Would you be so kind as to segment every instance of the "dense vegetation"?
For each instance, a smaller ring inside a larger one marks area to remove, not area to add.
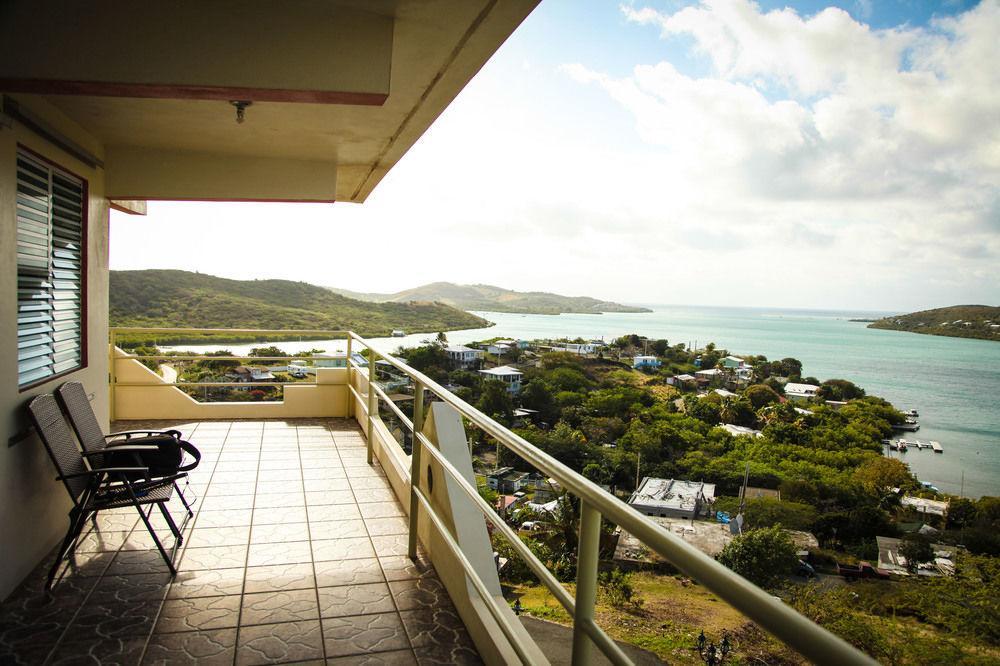
[[[698,354],[664,341],[625,335],[598,356],[513,351],[495,363],[517,362],[525,380],[516,397],[476,372],[452,367],[439,345],[401,351],[411,364],[441,382],[453,385],[458,394],[552,456],[625,499],[643,475],[717,483],[715,510],[736,511],[744,472],[749,469],[749,485],[780,491],[780,501],[769,497],[750,499],[744,510],[746,534],[731,543],[719,560],[777,593],[811,617],[886,663],[988,663],[1000,655],[995,628],[998,614],[996,590],[1000,544],[1000,499],[988,497],[975,501],[942,495],[922,488],[905,463],[884,456],[882,442],[904,418],[891,404],[844,379],[820,379],[804,375],[802,363],[792,357],[771,361],[761,356],[744,356],[753,368],[753,379],[741,384],[733,374],[720,373],[704,390],[666,385],[672,374],[719,366],[728,352],[710,346]],[[952,501],[947,521],[936,521],[935,542],[964,545],[954,577],[927,580],[924,576],[857,586],[862,602],[846,588],[792,582],[798,559],[782,528],[810,531],[821,545],[813,553],[818,570],[832,570],[837,562],[877,559],[876,536],[904,537],[904,548],[928,562],[933,556],[927,541],[907,535],[929,519],[910,512],[899,504],[903,492]],[[687,664],[696,628],[650,596],[649,590],[672,595],[675,603],[701,605],[706,595],[661,575],[671,568],[656,564],[654,569],[633,580],[610,571],[602,576],[603,611],[617,636],[653,649],[663,658]],[[551,513],[519,508],[506,512],[512,526],[531,521],[532,529],[521,534],[525,543],[563,581],[574,580],[578,507],[571,497],[541,492],[560,499]],[[501,575],[522,594],[529,612],[563,620],[510,547],[495,538],[494,548],[511,561]],[[750,624],[730,618],[724,626],[738,635],[738,658],[769,663],[801,663],[788,649],[767,640]],[[481,472],[501,464],[530,473],[532,468],[482,434],[471,433]],[[637,371],[618,359],[644,350],[657,354],[663,366],[655,371]],[[783,396],[788,380],[819,385],[817,398],[793,402]],[[735,424],[759,430],[759,436],[732,435],[718,425]],[[602,555],[610,560],[613,526],[608,525]],[[535,410],[529,415],[514,416],[517,407]]]
[[[110,326],[189,328],[239,328],[272,329],[351,330],[367,336],[386,336],[394,329],[402,329],[410,333],[490,326],[489,321],[441,303],[370,303],[357,301],[307,283],[278,280],[238,281],[178,270],[142,270],[138,271],[110,271]],[[144,340],[165,344],[200,341],[198,335],[158,335]],[[230,342],[272,340],[277,336],[230,335],[224,339],[214,335],[210,340]]]
[[[593,314],[619,312],[651,312],[647,308],[628,306],[587,297],[570,297],[544,292],[519,292],[488,285],[461,285],[445,282],[437,282],[391,294],[361,293],[337,289],[331,290],[351,298],[375,302],[395,302],[399,303],[429,301],[444,303],[463,310],[490,311],[533,314],[588,313]]]
[[[1000,341],[1000,307],[980,305],[961,305],[887,317],[875,321],[867,326],[871,328],[904,331],[934,335],[995,340]]]

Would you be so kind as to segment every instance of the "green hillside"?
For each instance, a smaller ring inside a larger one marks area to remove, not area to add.
[[[463,310],[507,312],[529,314],[592,313],[632,313],[651,312],[646,308],[629,306],[588,297],[571,297],[545,292],[519,292],[488,285],[462,285],[446,282],[437,282],[390,294],[350,292],[346,290],[331,288],[334,292],[351,298],[380,303],[392,302],[399,303],[414,301],[433,301],[447,304]]]
[[[242,281],[177,270],[141,270],[137,271],[110,271],[110,325],[136,327],[297,329],[352,330],[364,336],[386,336],[394,329],[402,329],[409,333],[432,332],[489,326],[491,322],[441,303],[373,303],[354,300],[311,284],[282,280],[262,280]],[[197,341],[199,336],[180,336],[172,338],[157,334],[156,341],[161,344]],[[235,335],[225,338],[226,343],[275,338]],[[223,340],[214,335],[212,341]]]
[[[1000,307],[980,305],[959,305],[882,318],[870,324],[869,328],[904,331],[934,335],[983,339],[1000,341]]]

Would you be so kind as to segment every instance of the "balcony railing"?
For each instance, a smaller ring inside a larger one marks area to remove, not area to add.
[[[674,535],[639,512],[492,419],[407,364],[374,348],[370,342],[352,332],[233,329],[119,329],[112,329],[112,405],[116,387],[150,386],[142,383],[116,383],[114,340],[124,334],[182,334],[327,335],[347,341],[347,370],[343,378],[352,399],[347,401],[345,416],[353,416],[355,404],[363,408],[356,418],[366,426],[368,462],[374,461],[376,425],[383,426],[379,411],[383,404],[412,436],[412,452],[409,458],[409,556],[417,556],[418,528],[421,513],[435,526],[453,559],[462,565],[465,576],[523,664],[535,662],[540,651],[517,625],[517,619],[502,600],[493,595],[425,490],[410,479],[418,478],[425,456],[434,460],[466,497],[521,558],[573,618],[573,664],[590,664],[594,645],[614,664],[634,663],[594,620],[602,520],[607,520],[641,540],[644,545],[813,662],[824,664],[875,664],[871,658]],[[423,431],[428,393],[456,410],[468,425],[478,428],[539,471],[556,480],[562,488],[580,500],[580,522],[575,595],[568,591]],[[383,359],[413,383],[413,418],[409,418],[376,382],[376,362]],[[131,357],[135,358],[188,360],[221,359],[210,355]],[[369,361],[366,368],[352,362],[351,354],[366,349]],[[246,404],[249,410],[259,403]],[[250,358],[233,356],[233,360]]]

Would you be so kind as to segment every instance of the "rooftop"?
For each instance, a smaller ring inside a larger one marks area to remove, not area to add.
[[[521,376],[523,373],[510,366],[499,366],[499,367],[481,370],[479,372],[486,374],[498,376]]]
[[[629,500],[629,504],[634,504],[684,510],[694,510],[699,496],[711,499],[715,497],[715,484],[683,480],[663,479],[652,477],[645,477],[639,487],[632,495]]]

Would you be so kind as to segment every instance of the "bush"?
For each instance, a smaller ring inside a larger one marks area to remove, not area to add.
[[[614,608],[641,607],[643,602],[636,592],[631,582],[632,575],[616,568],[599,573],[599,586],[602,597]]]
[[[782,577],[791,572],[798,563],[795,546],[786,532],[777,525],[773,527],[753,530],[736,537],[728,544],[718,556],[718,561],[740,575],[761,587],[771,587],[778,583]]]

